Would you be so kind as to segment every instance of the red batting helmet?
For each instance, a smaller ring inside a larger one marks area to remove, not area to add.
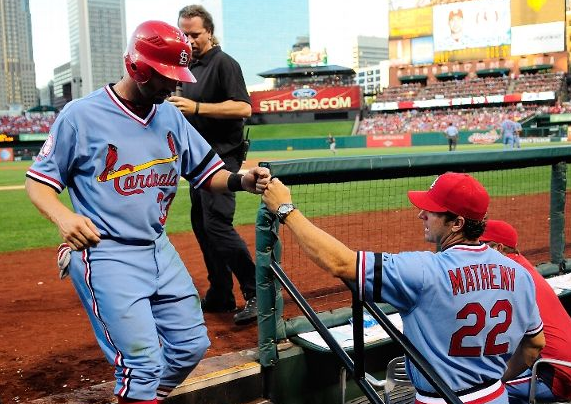
[[[162,75],[171,79],[183,82],[196,82],[195,78],[189,70],[188,65],[190,60],[191,50],[186,37],[179,29],[161,21],[146,21],[137,27],[131,37],[124,58],[127,71],[131,78],[140,83],[146,83],[152,76],[152,69]]]

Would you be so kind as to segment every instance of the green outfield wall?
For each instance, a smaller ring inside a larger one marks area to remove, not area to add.
[[[447,139],[442,132],[421,132],[412,134],[408,133],[400,134],[372,135],[367,136],[361,135],[354,136],[336,137],[336,145],[338,149],[349,148],[385,147],[402,146],[414,146],[447,145]],[[255,151],[305,150],[320,149],[328,149],[329,147],[325,137],[317,138],[275,139],[268,139],[252,140],[250,150]],[[494,130],[489,131],[460,131],[458,145],[467,144],[484,144],[501,143],[501,136]],[[538,143],[559,142],[563,138],[543,136],[544,137],[522,137],[522,143]]]

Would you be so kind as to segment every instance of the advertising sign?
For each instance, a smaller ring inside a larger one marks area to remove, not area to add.
[[[391,39],[389,42],[389,57],[391,66],[410,65],[411,63],[411,39]]]
[[[377,135],[367,136],[367,142],[366,147],[370,148],[387,147],[410,147],[412,144],[412,138],[410,133],[405,133],[401,134],[381,134]]]
[[[564,21],[555,22],[531,25],[517,26],[512,27],[512,42],[511,51],[512,55],[525,55],[552,52],[558,52],[564,50],[565,37],[564,32]]]
[[[14,160],[14,156],[13,149],[11,148],[0,148],[0,161],[12,161]]]
[[[390,38],[409,38],[425,36],[430,36],[432,33],[432,7],[424,7],[422,8],[409,9],[390,11],[389,14],[389,34]]]
[[[413,65],[424,64],[432,64],[434,61],[433,37],[421,37],[411,39],[411,51],[412,63]]]
[[[518,26],[560,21],[564,20],[565,12],[565,0],[511,0],[511,18],[512,26]]]
[[[498,46],[492,46],[481,48],[471,48],[448,51],[434,52],[434,63],[442,63],[458,61],[469,61],[485,59],[489,59],[508,58],[510,55],[510,45],[502,45]]]
[[[252,92],[250,95],[253,113],[269,113],[300,112],[322,110],[322,111],[333,110],[359,109],[361,99],[359,86],[353,86],[349,87],[314,87],[300,88],[293,90],[277,90]]]
[[[389,9],[390,11],[402,9],[406,9],[423,7],[431,5],[431,0],[389,0]]]
[[[434,45],[434,51],[445,51],[472,48],[476,48],[510,44],[510,0],[475,0],[470,2],[450,3],[433,7]]]
[[[20,134],[19,136],[19,140],[23,142],[26,141],[45,141],[48,137],[48,133],[31,133],[29,134]]]

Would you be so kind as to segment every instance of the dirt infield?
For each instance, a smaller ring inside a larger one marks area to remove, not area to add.
[[[113,369],[105,360],[95,340],[89,322],[69,279],[59,281],[55,261],[55,249],[37,249],[28,251],[0,254],[3,271],[2,275],[0,299],[0,341],[0,403],[23,402],[113,380]],[[206,314],[205,316],[212,345],[206,356],[214,356],[257,346],[257,324],[235,327],[230,314]],[[205,269],[200,252],[193,233],[170,236],[193,276],[196,285],[200,293],[204,294],[208,286]],[[254,226],[243,226],[239,230],[253,253],[254,243]],[[238,286],[234,293],[240,297]],[[243,305],[243,300],[239,297],[238,304]]]
[[[104,359],[95,341],[86,316],[69,280],[59,281],[57,274],[54,248],[0,254],[0,260],[3,269],[2,274],[0,300],[0,341],[0,401],[4,403],[23,402],[112,380],[113,370]],[[207,353],[208,357],[257,346],[257,324],[237,327],[232,323],[232,314],[206,314],[206,321],[212,345]],[[496,218],[518,217],[521,240],[525,240],[540,220],[545,221],[548,216],[548,208],[528,209],[537,205],[529,195],[516,200],[509,207],[504,203],[493,203],[491,210]],[[194,235],[190,233],[170,236],[190,271],[200,293],[205,294],[207,287],[206,271]],[[416,221],[408,231],[409,249],[421,248],[425,245],[422,240],[420,221]],[[242,226],[237,229],[254,253],[254,226]],[[535,258],[534,262],[548,258],[546,254]],[[356,233],[347,231],[354,243]],[[237,285],[235,285],[235,296],[240,296]],[[324,220],[319,218],[319,225],[325,225]],[[239,299],[238,304],[243,305],[243,300]],[[317,287],[316,282],[313,278],[313,286]]]

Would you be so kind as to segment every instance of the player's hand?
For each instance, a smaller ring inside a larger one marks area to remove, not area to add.
[[[262,200],[266,205],[270,212],[275,213],[280,205],[286,203],[292,203],[291,193],[289,188],[284,185],[278,178],[274,177],[268,184],[262,196]]]
[[[196,102],[187,98],[182,97],[178,96],[171,96],[166,99],[181,111],[185,115],[190,115],[194,114],[196,107]]]
[[[62,217],[58,218],[57,223],[61,237],[71,248],[72,250],[79,251],[85,250],[87,248],[95,246],[100,242],[100,232],[89,218],[70,211]]]
[[[271,179],[271,175],[269,169],[262,167],[254,167],[247,172],[242,178],[242,187],[247,191],[256,194],[262,194],[266,188]]]

